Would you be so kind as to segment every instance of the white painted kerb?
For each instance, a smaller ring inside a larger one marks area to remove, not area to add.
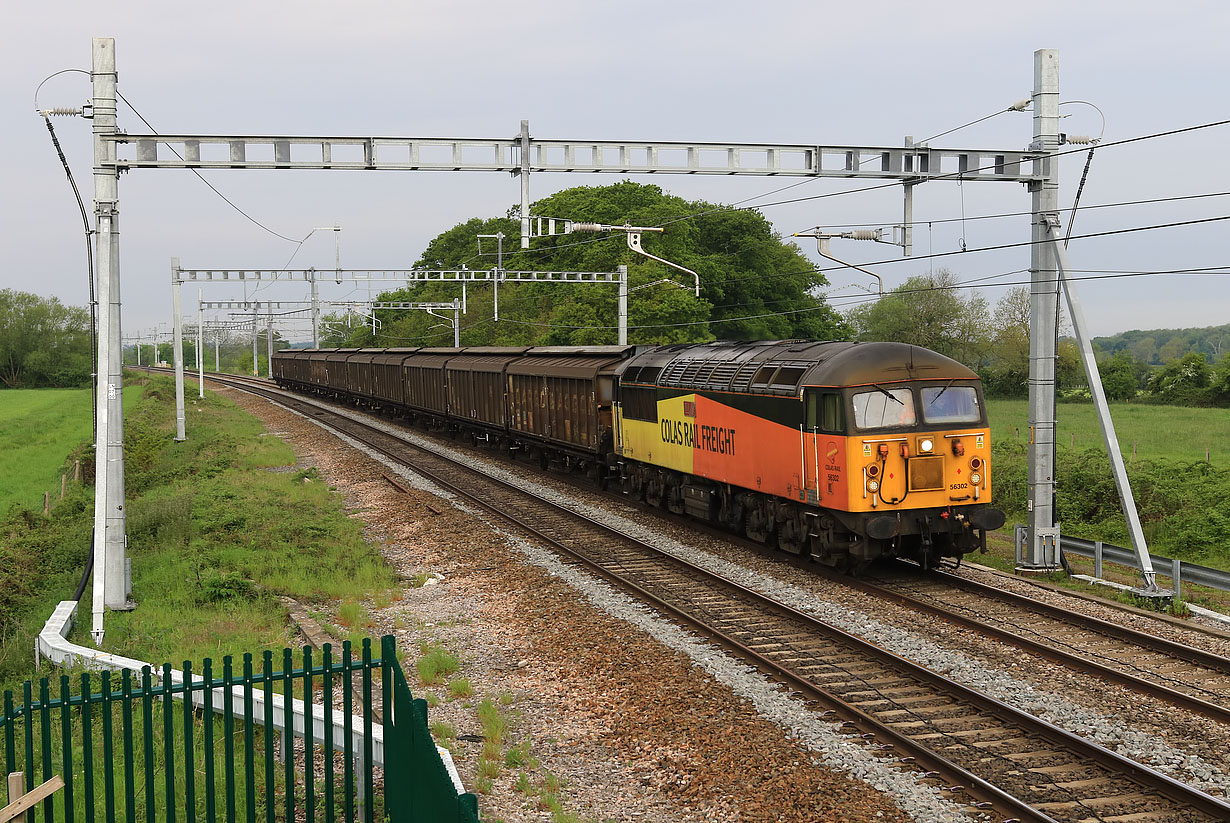
[[[74,601],[61,601],[45,624],[36,641],[36,659],[44,657],[59,665],[80,665],[93,670],[128,670],[138,674],[148,666],[154,679],[160,681],[163,673],[147,662],[108,653],[71,643],[67,637],[75,619],[78,604]],[[311,707],[313,740],[317,745],[323,742],[325,723],[324,706],[313,703]],[[344,716],[334,711],[331,720],[334,750],[343,752],[345,740]],[[373,766],[383,768],[383,727],[373,723],[372,730]],[[304,738],[304,704],[302,700],[292,699],[292,735]],[[465,791],[449,750],[437,747],[456,790],[460,795]],[[276,693],[270,695],[273,706],[273,727],[284,734],[284,697]],[[361,757],[363,747],[363,719],[352,715],[352,751]],[[263,725],[265,702],[264,690],[253,688],[253,724]],[[214,690],[209,709],[220,713],[223,709],[221,690]],[[193,704],[202,707],[206,705],[205,691],[192,692]],[[233,701],[242,705],[244,690],[242,686],[232,686]],[[171,669],[172,683],[183,684],[183,671]],[[204,682],[194,675],[193,682]]]

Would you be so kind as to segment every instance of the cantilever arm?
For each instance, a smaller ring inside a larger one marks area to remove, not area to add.
[[[687,268],[649,253],[644,250],[641,243],[641,231],[628,231],[627,236],[627,243],[629,248],[636,253],[693,276],[694,280],[694,293],[699,298],[700,290],[699,277],[697,273]]]

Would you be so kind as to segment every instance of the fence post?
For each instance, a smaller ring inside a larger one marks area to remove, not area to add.
[[[1172,585],[1175,599],[1181,598],[1181,587],[1182,561],[1177,557],[1173,559],[1172,580]]]
[[[1095,541],[1094,546],[1094,577],[1098,579],[1102,579],[1103,571],[1103,545],[1102,541]]]
[[[362,750],[354,752],[354,769],[356,777],[355,785],[356,805],[354,820],[366,820],[365,810],[368,800],[366,790],[367,782]],[[365,706],[365,711],[370,709]]]
[[[24,780],[24,776],[23,772],[12,772],[7,775],[7,782],[8,792],[7,805],[12,805],[25,795]],[[28,819],[27,815],[23,812],[11,819],[17,823],[25,823]]]

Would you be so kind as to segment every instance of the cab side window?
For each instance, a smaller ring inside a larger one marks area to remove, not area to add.
[[[843,433],[845,429],[844,410],[841,394],[831,393],[807,392],[806,397],[806,426],[810,429],[838,433]]]
[[[821,396],[821,417],[820,428],[825,431],[832,432],[844,432],[845,428],[844,413],[844,408],[841,395],[834,393],[827,393]]]

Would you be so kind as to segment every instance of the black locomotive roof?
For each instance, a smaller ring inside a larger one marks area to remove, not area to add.
[[[789,340],[783,341],[727,342],[661,347],[633,356],[621,370],[621,382],[646,384],[691,389],[796,395],[799,386],[851,386],[908,380],[977,379],[977,375],[961,363],[931,350],[903,343],[887,342],[868,342],[864,343]]]

